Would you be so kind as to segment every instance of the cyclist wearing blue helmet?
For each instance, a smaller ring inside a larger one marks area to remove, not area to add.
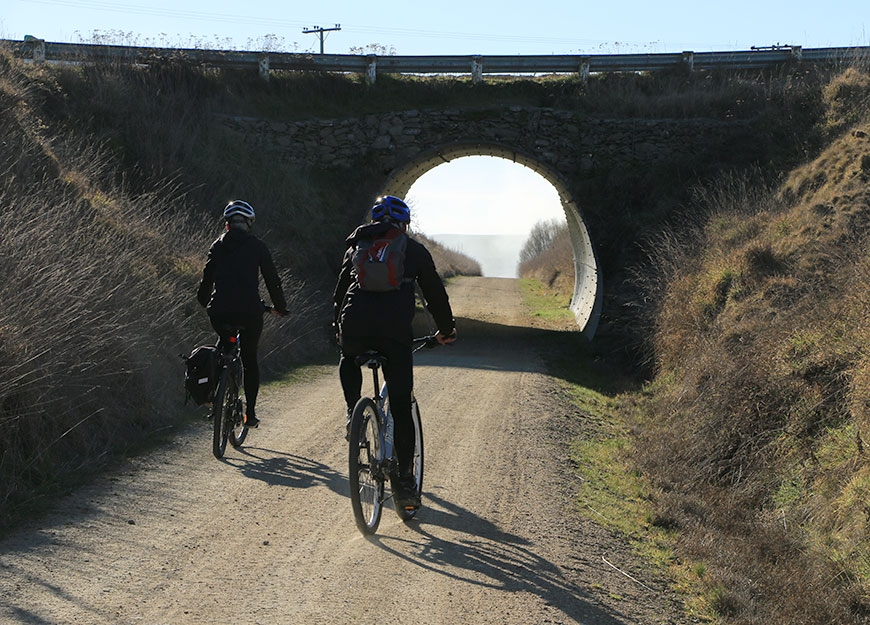
[[[362,372],[355,362],[355,356],[374,348],[388,357],[383,372],[389,387],[390,403],[395,422],[394,437],[400,472],[393,477],[393,488],[398,504],[420,506],[411,470],[415,434],[411,414],[411,396],[413,387],[412,326],[415,308],[415,283],[419,285],[438,330],[436,336],[442,345],[456,340],[455,323],[448,296],[430,253],[421,243],[406,235],[411,218],[409,207],[399,198],[390,195],[377,198],[371,210],[372,222],[358,227],[346,240],[346,251],[334,294],[334,327],[342,352],[339,369],[349,420],[352,409],[361,396]],[[402,273],[395,287],[387,290],[368,290],[353,259],[362,242],[405,237]]]
[[[251,204],[241,200],[232,200],[224,208],[225,231],[210,247],[197,292],[197,299],[206,309],[213,327],[223,341],[227,339],[225,326],[242,326],[241,339],[241,358],[245,370],[244,381],[246,403],[245,426],[257,427],[259,423],[255,410],[260,381],[257,356],[258,344],[263,327],[263,313],[268,309],[260,296],[259,281],[261,273],[273,305],[273,313],[281,317],[288,313],[287,306],[280,279],[269,251],[264,243],[249,233],[256,217]]]
[[[385,220],[389,220],[394,223],[406,226],[410,223],[410,210],[406,203],[400,199],[394,196],[387,195],[377,199],[372,209],[372,221],[376,222]]]

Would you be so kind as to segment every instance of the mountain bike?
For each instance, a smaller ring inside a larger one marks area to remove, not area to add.
[[[224,455],[228,440],[235,449],[242,445],[249,431],[244,424],[245,407],[242,397],[244,386],[244,368],[241,360],[240,343],[240,332],[245,328],[237,326],[225,326],[227,340],[220,342],[222,348],[218,367],[219,379],[213,403],[212,413],[213,429],[213,455],[219,459]],[[263,312],[270,312],[273,307],[267,306]]]
[[[376,531],[380,521],[383,504],[394,495],[385,496],[385,485],[391,475],[398,467],[394,447],[394,423],[389,404],[387,384],[380,385],[379,372],[385,361],[384,356],[376,351],[368,351],[356,357],[357,366],[367,366],[372,372],[374,393],[371,397],[362,397],[356,404],[352,412],[349,437],[349,469],[350,495],[356,524],[363,534],[370,535]],[[415,430],[415,441],[412,468],[418,498],[422,491],[424,460],[423,434],[418,403],[412,392],[411,414]],[[414,352],[425,347],[430,348],[440,345],[433,335],[414,339]],[[394,498],[395,511],[404,522],[416,516],[417,508],[400,506]]]

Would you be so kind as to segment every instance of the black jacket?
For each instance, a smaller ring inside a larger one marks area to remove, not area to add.
[[[230,229],[211,245],[197,293],[198,302],[207,308],[209,314],[222,316],[250,315],[264,312],[265,306],[261,298],[259,288],[259,277],[261,272],[275,310],[282,314],[287,314],[287,305],[278,274],[269,251],[262,241],[242,230]]]
[[[388,337],[410,342],[413,337],[412,325],[415,307],[415,291],[414,282],[418,283],[439,331],[443,334],[449,334],[454,330],[455,324],[448,296],[430,253],[422,244],[409,237],[406,250],[404,280],[399,290],[386,292],[367,292],[360,289],[352,274],[353,266],[352,257],[356,240],[363,238],[372,238],[378,236],[394,226],[388,222],[375,222],[358,227],[346,240],[347,249],[333,296],[335,324],[345,336],[364,337]]]

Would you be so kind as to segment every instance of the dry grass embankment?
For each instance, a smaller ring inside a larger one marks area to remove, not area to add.
[[[481,268],[479,262],[467,256],[440,244],[419,233],[414,233],[411,235],[425,245],[432,255],[437,269],[440,275],[445,279],[456,276],[478,276],[482,275]]]
[[[40,83],[0,56],[0,203],[4,217],[4,235],[0,241],[4,279],[0,287],[0,356],[0,387],[4,388],[0,400],[0,517],[16,504],[35,499],[57,480],[80,471],[142,432],[172,425],[165,417],[170,395],[166,377],[161,373],[175,354],[185,328],[181,293],[196,273],[193,246],[172,214],[162,209],[171,188],[133,197],[113,181],[109,164],[92,145],[52,134],[33,103]]]
[[[870,453],[865,442],[870,434],[870,362],[867,350],[870,313],[870,81],[866,69],[850,69],[830,82],[824,94],[828,109],[826,128],[835,137],[818,157],[791,172],[783,183],[767,187],[743,177],[728,177],[698,193],[692,227],[681,226],[652,246],[659,281],[653,291],[659,303],[652,338],[655,378],[638,401],[635,460],[654,484],[655,525],[675,533],[680,558],[701,563],[697,574],[712,613],[727,623],[862,623],[870,621]]]
[[[870,329],[870,75],[866,68],[850,68],[832,78],[818,96],[826,108],[816,133],[831,138],[817,156],[773,183],[763,171],[728,174],[695,190],[694,199],[679,219],[649,245],[650,262],[638,270],[641,287],[633,305],[645,313],[653,378],[640,392],[625,390],[605,400],[573,386],[578,402],[594,416],[602,401],[622,413],[600,439],[590,434],[573,449],[585,486],[578,506],[630,536],[651,557],[671,565],[696,617],[732,624],[870,623],[870,356],[867,349]],[[571,263],[556,237],[548,248],[522,264],[522,275],[551,286]],[[607,352],[591,347],[595,358],[609,360]]]
[[[149,190],[135,191],[145,178],[123,173],[104,146],[108,138],[77,127],[53,108],[71,93],[50,69],[29,67],[0,54],[0,205],[4,219],[4,235],[0,241],[4,279],[0,288],[0,388],[0,522],[4,523],[51,495],[64,483],[73,483],[117,455],[189,420],[191,412],[182,410],[181,363],[178,355],[198,343],[212,340],[207,320],[192,297],[206,250],[219,231],[217,219],[192,204],[176,183],[157,183]],[[297,281],[285,274],[285,284],[295,315],[269,327],[263,341],[280,362],[310,328],[310,298]],[[155,132],[148,147],[170,138]],[[163,116],[170,129],[177,120],[167,113]],[[93,80],[111,91],[113,82]],[[95,116],[107,102],[94,103]],[[115,104],[123,111],[121,98],[114,98]]]
[[[551,292],[564,299],[566,308],[573,294],[574,284],[573,250],[567,224],[561,220],[545,238],[547,239],[541,246],[541,250],[533,251],[528,249],[533,240],[531,236],[523,250],[518,268],[518,273],[521,278],[537,280]]]

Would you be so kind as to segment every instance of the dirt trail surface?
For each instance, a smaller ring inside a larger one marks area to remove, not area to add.
[[[249,625],[384,623],[459,624],[535,624],[539,623],[642,624],[686,622],[666,585],[618,539],[572,512],[576,488],[567,459],[567,441],[584,428],[583,417],[565,403],[558,382],[541,373],[536,351],[546,330],[530,330],[514,280],[477,278],[460,280],[449,288],[461,336],[457,345],[418,353],[415,386],[424,424],[426,459],[423,505],[417,519],[406,524],[387,506],[376,537],[363,538],[356,529],[349,502],[342,402],[336,368],[326,368],[312,380],[264,389],[258,414],[264,422],[239,451],[229,448],[224,462],[211,456],[210,424],[204,421],[158,452],[128,461],[124,468],[58,502],[56,511],[0,541],[0,623],[52,624]]]

